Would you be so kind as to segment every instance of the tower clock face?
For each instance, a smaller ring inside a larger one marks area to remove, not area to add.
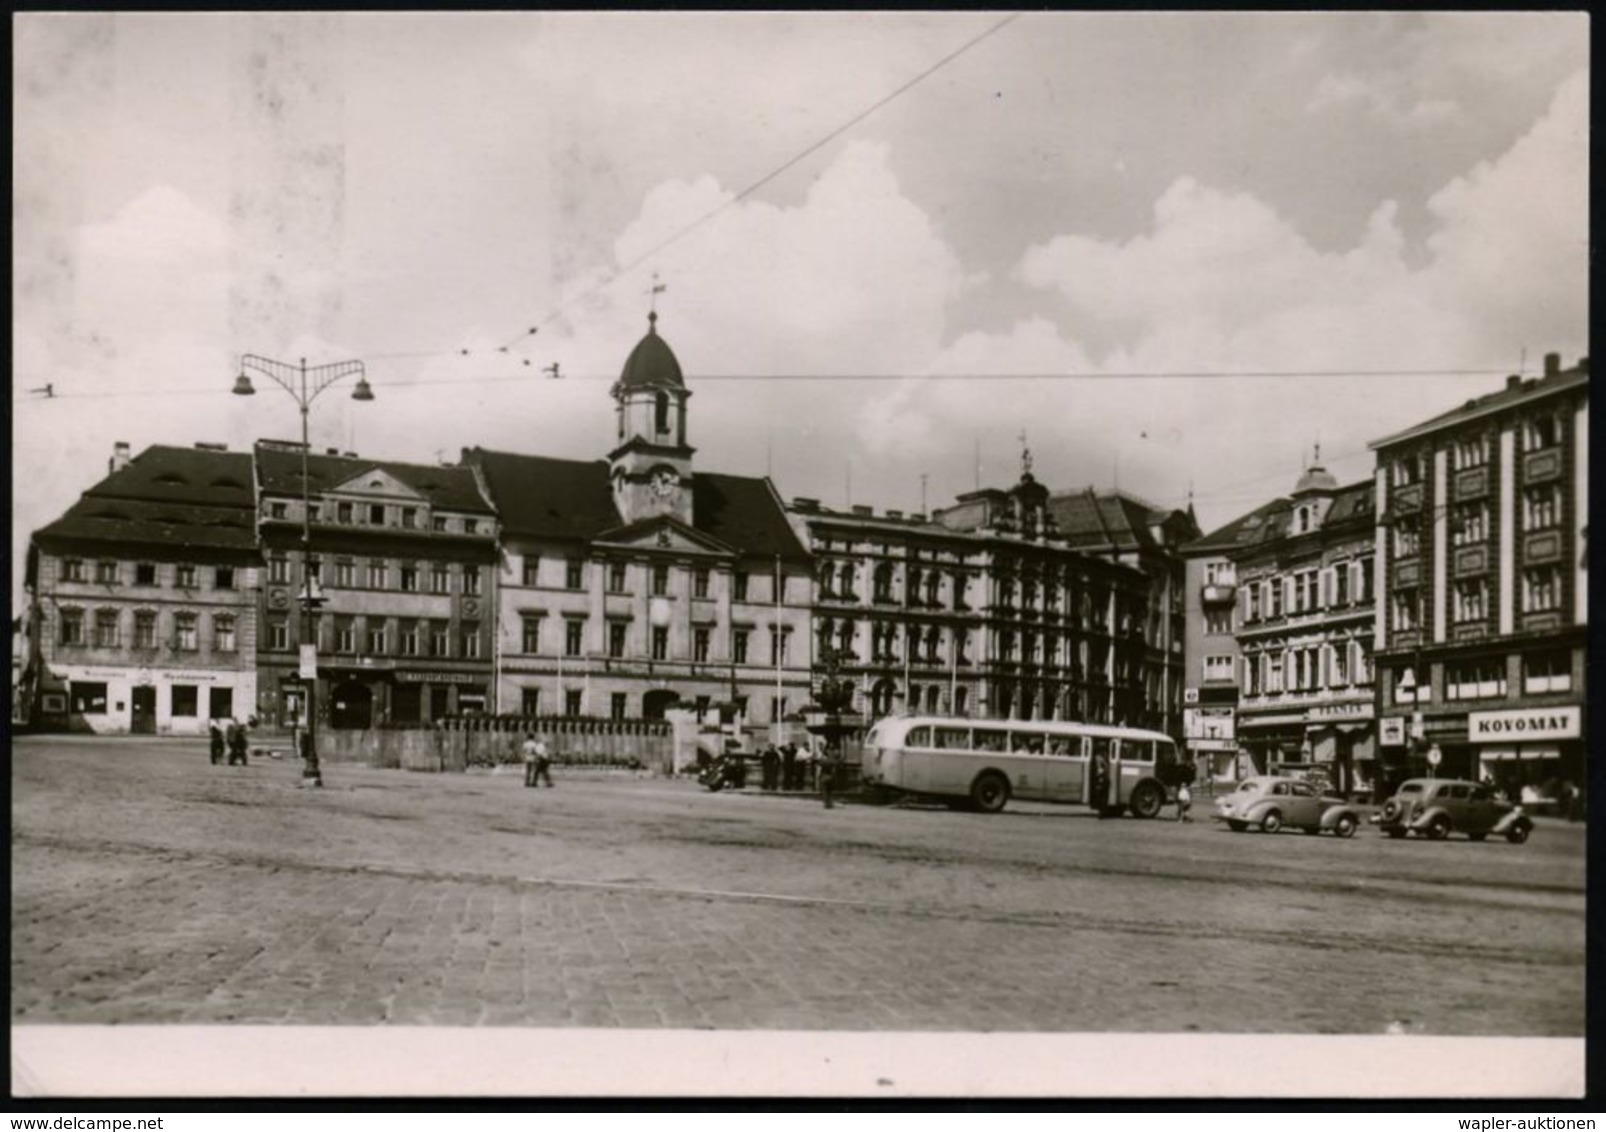
[[[671,469],[660,469],[652,473],[649,483],[650,492],[657,498],[664,499],[672,497],[679,487],[679,476]]]

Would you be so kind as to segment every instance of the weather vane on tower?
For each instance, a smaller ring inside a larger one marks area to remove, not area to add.
[[[1019,439],[1022,445],[1022,452],[1021,456],[1023,477],[1031,476],[1033,459],[1027,443],[1027,433],[1023,428],[1019,434]]]
[[[655,271],[652,276],[653,284],[648,290],[650,304],[649,311],[649,317],[650,321],[656,322],[656,297],[667,290],[667,285],[659,282],[659,274]]]

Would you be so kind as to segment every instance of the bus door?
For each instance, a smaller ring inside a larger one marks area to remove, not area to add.
[[[1088,761],[1085,782],[1084,798],[1087,804],[1096,808],[1118,804],[1119,798],[1119,764],[1115,742],[1107,736],[1091,736],[1087,738]]]
[[[1153,774],[1154,768],[1154,743],[1149,740],[1122,739],[1118,741],[1119,784],[1119,796],[1122,801],[1127,800],[1138,781]]]
[[[1087,738],[1083,736],[1049,735],[1045,765],[1049,800],[1069,802],[1087,802]]]

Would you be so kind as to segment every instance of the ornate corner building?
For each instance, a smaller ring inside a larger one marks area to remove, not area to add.
[[[688,438],[688,389],[677,357],[657,331],[655,313],[612,388],[617,418],[615,445],[604,460],[579,461],[470,448],[461,459],[479,478],[502,519],[502,559],[498,581],[497,711],[527,715],[585,715],[618,719],[661,718],[671,705],[694,708],[700,717],[716,704],[730,704],[750,722],[779,722],[799,712],[809,700],[809,556],[788,523],[780,498],[768,479],[715,473],[696,468]]]
[[[1558,780],[1585,781],[1584,702],[1588,604],[1588,360],[1564,370],[1552,353],[1539,379],[1509,378],[1504,388],[1372,444],[1376,454],[1378,612],[1375,623],[1383,758],[1394,777],[1424,772],[1435,761],[1441,775],[1492,779],[1512,793]]]

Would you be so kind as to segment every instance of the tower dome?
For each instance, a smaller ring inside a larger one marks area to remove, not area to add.
[[[1335,477],[1320,465],[1312,465],[1305,470],[1298,481],[1294,490],[1296,496],[1310,492],[1333,491],[1337,489],[1338,483]]]
[[[649,330],[628,356],[614,390],[615,395],[641,389],[670,389],[686,391],[680,364],[669,346],[656,332],[657,315],[653,312],[649,314]]]

